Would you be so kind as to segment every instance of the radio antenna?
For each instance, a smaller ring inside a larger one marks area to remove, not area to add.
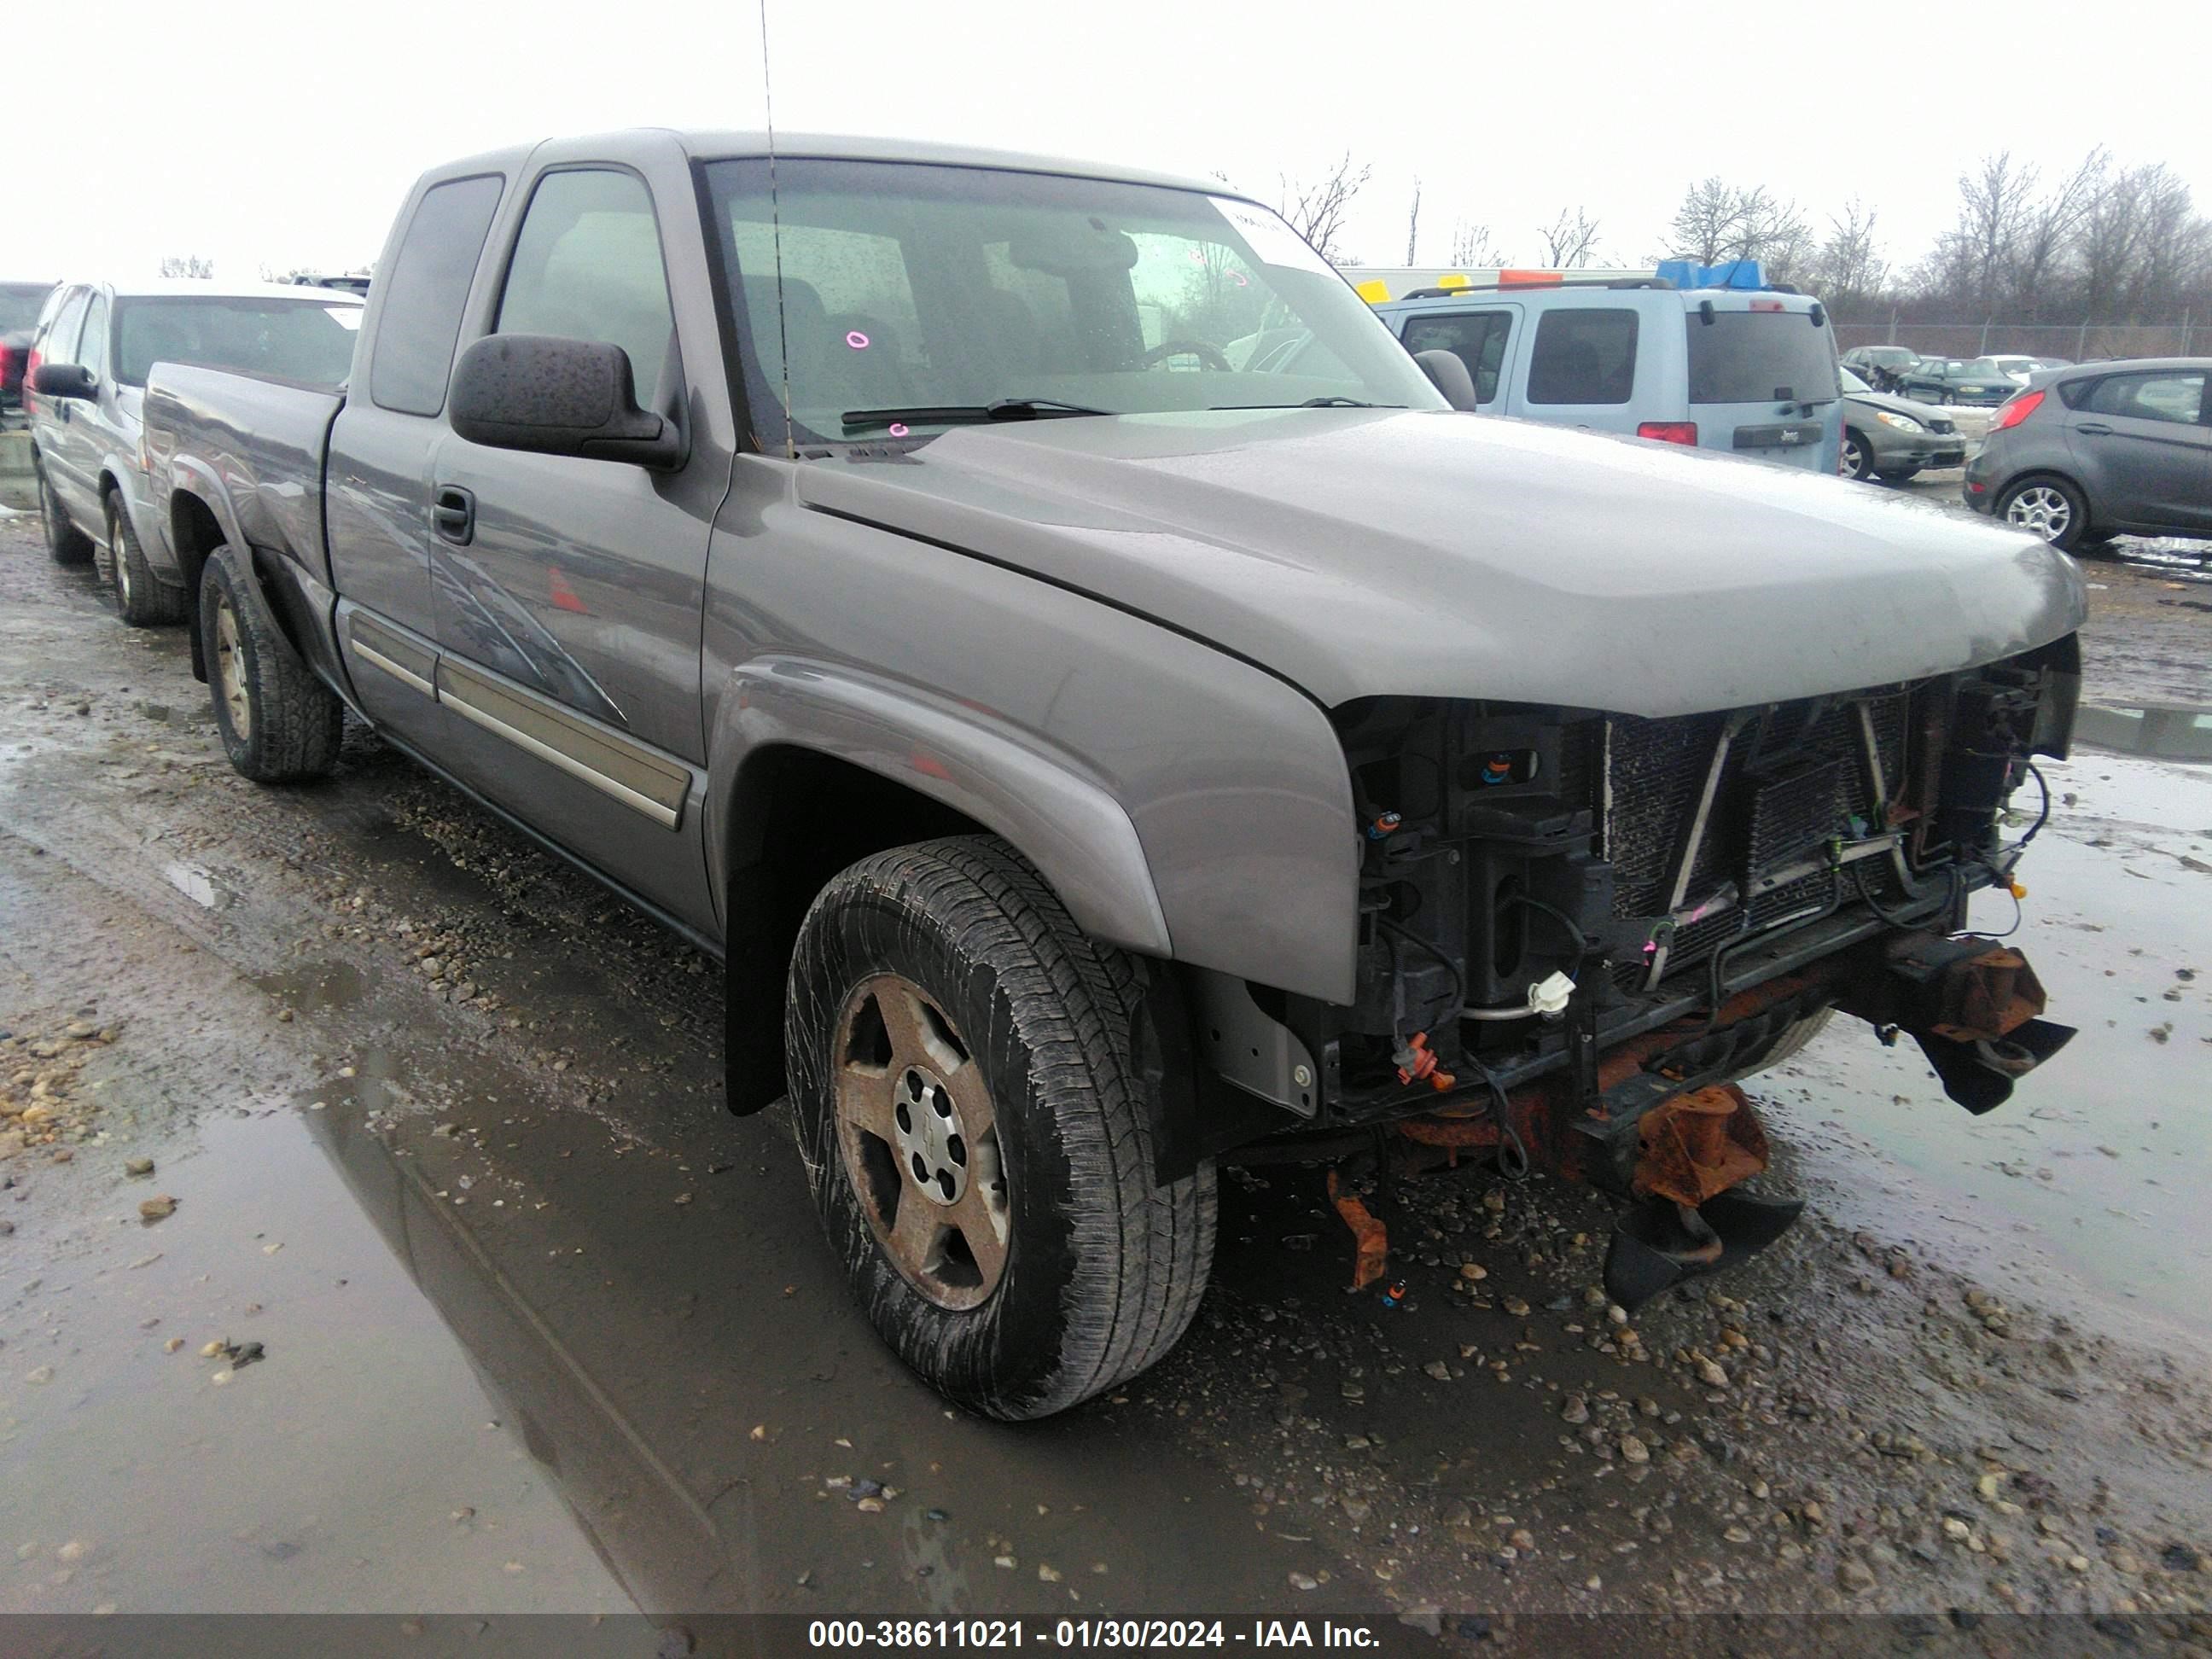
[[[796,459],[794,422],[792,408],[787,315],[785,307],[781,252],[780,200],[778,196],[769,52],[768,0],[757,0],[763,53],[764,109],[766,120],[780,367],[781,373],[781,402],[786,421],[785,436],[787,459]]]

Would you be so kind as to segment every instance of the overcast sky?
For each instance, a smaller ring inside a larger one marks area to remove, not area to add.
[[[1643,264],[1687,184],[1708,174],[1769,185],[1807,206],[1816,226],[1855,192],[1880,211],[1877,234],[1893,261],[1916,258],[1951,218],[1956,175],[1980,153],[2002,148],[2056,172],[2102,143],[2125,161],[2166,161],[2212,210],[2212,131],[2201,77],[2212,56],[2212,9],[2201,2],[1867,6],[1784,0],[1626,4],[1612,0],[1446,0],[1384,8],[1280,0],[767,0],[776,126],[964,142],[1227,176],[1272,202],[1279,174],[1321,171],[1346,147],[1375,169],[1344,243],[1366,264],[1402,264],[1413,179],[1423,186],[1421,264],[1443,264],[1455,217],[1486,222],[1510,257],[1535,262],[1538,225],[1567,205],[1598,219],[1604,263]],[[427,164],[514,141],[636,124],[757,128],[764,113],[758,0],[551,0],[495,6],[473,0],[12,0],[46,20],[51,49],[17,57],[10,126],[41,172],[33,209],[18,172],[0,240],[0,276],[149,275],[163,254],[210,255],[225,278],[301,265],[350,268],[374,259],[410,179]]]

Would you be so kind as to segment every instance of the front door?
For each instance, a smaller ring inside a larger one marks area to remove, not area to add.
[[[2207,374],[2198,369],[2170,369],[2114,374],[2097,382],[2074,410],[2067,425],[2068,444],[2078,457],[2090,492],[2092,517],[2191,531],[2212,528],[2212,426],[2206,425]]]
[[[434,558],[441,700],[450,715],[445,742],[466,781],[678,919],[710,919],[698,824],[704,757],[700,686],[700,635],[705,567],[712,514],[725,483],[688,475],[708,462],[666,473],[623,462],[526,453],[478,446],[448,433],[434,457],[436,497],[448,510]],[[549,170],[538,180],[514,240],[492,331],[556,336],[618,344],[629,356],[640,403],[672,415],[684,408],[685,384],[652,195],[639,176],[611,167]]]
[[[1401,339],[1407,352],[1416,355],[1430,349],[1445,349],[1460,358],[1475,385],[1478,409],[1494,413],[1504,388],[1511,385],[1511,366],[1520,307],[1510,305],[1485,305],[1463,311],[1437,312],[1425,310],[1405,316]]]
[[[74,524],[96,531],[97,515],[76,428],[88,406],[85,399],[48,397],[36,398],[33,422],[40,466]],[[73,364],[79,362],[78,349],[91,294],[89,290],[76,295],[66,301],[50,331],[40,358],[41,363]]]

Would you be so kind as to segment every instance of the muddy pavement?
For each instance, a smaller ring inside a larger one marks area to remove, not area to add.
[[[2200,1273],[2212,950],[2201,933],[2212,842],[2201,771],[2143,759],[2069,762],[2021,934],[2081,1039],[1996,1117],[1970,1122],[1916,1064],[1839,1029],[1759,1091],[1784,1155],[1769,1183],[1813,1196],[1809,1220],[1753,1265],[1621,1319],[1595,1290],[1608,1215],[1587,1193],[1470,1169],[1396,1185],[1403,1304],[1346,1292],[1350,1249],[1309,1168],[1230,1172],[1215,1287],[1179,1353],[1121,1394],[1052,1423],[1013,1430],[951,1413],[892,1363],[848,1305],[826,1259],[781,1115],[738,1121],[722,1110],[718,969],[361,733],[328,786],[263,792],[228,771],[177,634],[120,629],[88,576],[52,568],[19,519],[0,523],[0,1610],[325,1608],[805,1613],[1364,1612],[1507,1644],[1602,1646],[1597,1627],[1512,1621],[1548,1613],[2098,1613],[2133,1641],[2205,1640],[2212,1534],[2212,1329],[2173,1280]]]

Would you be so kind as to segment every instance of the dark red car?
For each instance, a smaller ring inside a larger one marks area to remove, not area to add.
[[[21,391],[33,334],[43,305],[56,286],[53,283],[0,281],[0,410],[13,410],[20,406]]]

